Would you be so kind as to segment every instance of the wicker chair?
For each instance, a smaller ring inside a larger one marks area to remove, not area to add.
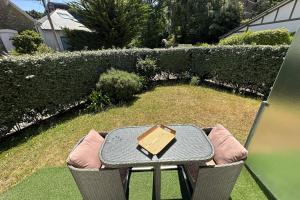
[[[198,172],[198,176],[196,178],[196,182],[192,181],[191,175],[185,169],[187,177],[190,181],[191,185],[193,189],[192,199],[195,200],[225,200],[230,198],[230,195],[233,188],[239,175],[244,164],[244,161],[240,161],[234,163],[221,165],[211,166],[200,167]]]
[[[101,199],[118,200],[125,200],[126,198],[127,187],[128,183],[129,169],[122,170],[116,169],[103,168],[99,169],[82,169],[76,168],[70,165],[67,165],[75,181],[84,200],[97,200]],[[78,146],[83,139],[83,138],[74,146],[73,150]]]
[[[186,165],[184,168],[185,173],[189,181],[191,187],[193,191],[192,196],[192,200],[225,200],[230,198],[230,195],[238,177],[244,164],[244,161],[239,161],[237,162],[228,164],[216,165],[212,165],[197,167],[191,170],[191,166]],[[203,131],[208,135],[213,128],[204,128]]]

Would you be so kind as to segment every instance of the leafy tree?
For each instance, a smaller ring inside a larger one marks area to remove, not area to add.
[[[237,0],[229,0],[225,1],[225,3],[218,0],[215,3],[212,7],[212,9],[209,16],[210,20],[208,35],[210,41],[214,42],[218,41],[218,37],[226,33],[234,28],[239,26],[240,24],[242,14],[242,10],[241,5]]]
[[[31,11],[27,11],[25,12],[31,16],[31,17],[35,19],[39,19],[43,17],[44,15],[44,14],[35,10],[29,10]]]
[[[245,8],[243,15],[244,13],[243,20],[245,20],[245,21],[250,19],[261,13],[274,6],[283,1],[281,0],[257,0],[253,1],[251,0],[247,0],[243,2],[245,3],[244,4]]]
[[[215,42],[219,39],[217,38],[231,29],[239,25],[241,16],[241,7],[237,0],[205,0],[201,1],[197,0],[169,0],[169,7],[168,5],[170,20],[171,18],[171,30],[175,35],[178,42],[183,43],[211,42]]]
[[[37,51],[39,46],[42,44],[42,39],[40,35],[36,32],[31,30],[27,30],[23,31],[14,37],[12,38],[13,44],[15,47],[17,53],[24,54],[31,54]]]
[[[140,31],[142,26],[145,22],[147,11],[147,7],[146,3],[141,0],[79,0],[79,1],[70,3],[71,9],[80,19],[85,25],[92,29],[96,31],[105,48],[118,47],[123,47],[129,44],[133,38],[135,38]]]
[[[145,47],[152,48],[162,47],[162,39],[166,38],[168,36],[167,29],[167,19],[165,13],[166,5],[163,0],[145,0],[148,5],[148,15],[146,23],[141,32],[140,38],[141,42],[141,45]]]

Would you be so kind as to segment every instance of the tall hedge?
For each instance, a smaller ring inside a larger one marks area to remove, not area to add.
[[[288,30],[284,28],[280,28],[280,29],[267,30],[257,31],[254,32],[250,31],[234,34],[226,38],[220,40],[219,44],[222,45],[287,45],[291,44],[292,38],[289,31]]]
[[[188,72],[203,78],[211,78],[223,83],[231,84],[237,87],[244,87],[267,94],[275,79],[277,73],[280,67],[288,47],[284,46],[273,47],[269,46],[215,46],[209,47],[162,49],[153,49],[110,50],[96,51],[74,52],[50,54],[35,56],[25,56],[0,58],[0,137],[7,133],[15,124],[23,122],[30,122],[42,115],[50,114],[54,114],[73,105],[82,100],[94,89],[100,74],[108,69],[112,68],[119,69],[131,72],[135,70],[137,59],[149,56],[157,59],[157,64],[161,71],[177,74]]]

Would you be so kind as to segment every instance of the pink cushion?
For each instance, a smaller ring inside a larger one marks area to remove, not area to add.
[[[92,129],[79,145],[70,153],[67,163],[71,165],[78,168],[99,168],[101,167],[101,163],[98,155],[102,144],[104,142],[104,138],[96,131]]]
[[[245,159],[247,156],[248,152],[234,137],[228,130],[221,125],[218,124],[217,126],[213,128],[208,137],[211,141],[214,147],[215,154],[214,157],[214,161],[218,164],[227,164],[239,161]]]

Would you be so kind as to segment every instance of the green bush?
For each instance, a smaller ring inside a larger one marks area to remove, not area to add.
[[[190,81],[190,85],[196,86],[200,84],[201,81],[199,77],[195,76],[193,76]]]
[[[132,99],[134,95],[138,93],[141,89],[143,85],[142,84],[142,79],[137,75],[133,73],[130,73],[123,71],[112,69],[110,69],[110,70],[100,76],[99,80],[97,84],[97,89],[101,91],[101,92],[109,97],[113,103],[125,102]]]
[[[207,47],[211,46],[211,44],[205,43],[197,43],[192,46],[203,47]]]
[[[99,79],[100,74],[112,68],[129,72],[135,72],[138,58],[144,58],[147,56],[157,60],[157,66],[161,71],[176,74],[183,74],[189,72],[202,79],[208,78],[237,87],[249,88],[254,91],[260,92],[267,96],[279,70],[288,47],[286,46],[212,46],[208,47],[160,49],[141,49],[119,50],[88,51],[33,55],[33,56],[26,55],[15,57],[0,57],[0,137],[9,131],[15,124],[25,122],[31,122],[39,116],[48,114],[52,115],[69,108],[87,98],[95,88],[96,83]]]
[[[70,49],[68,50],[75,51],[86,49],[92,50],[101,49],[103,48],[103,44],[100,39],[102,38],[95,32],[90,32],[79,30],[74,30],[64,29],[64,33],[65,32],[68,39],[68,44],[70,45]]]
[[[88,104],[87,108],[89,111],[96,112],[102,111],[108,108],[111,104],[110,100],[108,96],[101,93],[103,92],[94,90],[90,95],[89,95],[87,104]]]
[[[36,52],[34,53],[37,54],[41,54],[50,53],[54,53],[56,52],[45,44],[44,45],[43,43],[39,45]]]
[[[23,31],[14,37],[12,38],[13,44],[15,47],[16,52],[22,54],[32,54],[37,51],[38,47],[42,44],[42,39],[40,35],[36,32],[31,30],[27,30]]]
[[[257,45],[286,45],[291,43],[292,39],[288,30],[286,29],[276,29],[274,30],[266,30],[262,31],[250,32],[251,31],[235,34],[221,40],[220,40],[219,44],[224,45],[242,45],[246,44]]]
[[[156,75],[156,74],[160,73],[160,69],[158,68],[156,59],[153,59],[149,57],[144,58],[146,59],[138,59],[136,66],[136,70],[137,74],[143,77],[147,81],[152,81]]]

